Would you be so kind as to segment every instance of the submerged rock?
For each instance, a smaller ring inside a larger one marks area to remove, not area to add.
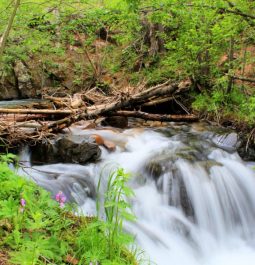
[[[188,216],[192,218],[194,217],[194,210],[190,199],[184,182],[183,177],[179,169],[177,168],[173,168],[172,173],[170,180],[169,187],[169,204],[178,208],[182,209],[186,216]]]
[[[153,177],[154,180],[156,180],[162,175],[163,171],[162,165],[157,161],[153,161],[149,162],[145,167],[145,170],[149,175]]]
[[[87,198],[95,199],[96,195],[96,191],[94,183],[91,180],[90,176],[88,172],[83,172],[83,174],[73,173],[74,174],[64,173],[59,173],[43,172],[48,178],[43,178],[37,179],[38,184],[43,187],[51,193],[53,198],[54,198],[59,191],[63,192],[65,196],[69,202],[75,202],[81,205],[85,202]]]
[[[88,162],[93,162],[97,161],[100,157],[101,151],[98,145],[89,137],[80,142],[76,142],[66,137],[64,137],[52,142],[42,143],[38,144],[31,148],[32,153],[31,160],[32,164],[51,163],[71,163],[84,164]]]

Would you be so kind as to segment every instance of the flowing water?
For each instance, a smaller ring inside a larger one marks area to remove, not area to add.
[[[194,126],[170,124],[166,128],[148,129],[138,128],[121,131],[107,130],[81,130],[77,127],[72,129],[71,133],[81,137],[95,133],[100,135],[116,144],[117,148],[115,152],[109,152],[102,147],[102,158],[100,162],[83,166],[71,164],[59,164],[28,167],[24,169],[25,174],[32,177],[39,184],[55,194],[61,189],[70,200],[76,200],[84,214],[95,214],[95,192],[98,178],[102,173],[106,183],[109,167],[120,166],[133,174],[129,185],[134,189],[135,197],[131,199],[132,208],[137,218],[137,223],[126,223],[126,229],[135,235],[138,245],[146,252],[151,264],[168,265],[255,265],[255,174],[250,163],[244,163],[236,152],[229,152],[228,148],[221,149],[214,144],[217,139],[214,133],[201,126]],[[24,160],[29,160],[29,155],[26,151],[23,155]]]

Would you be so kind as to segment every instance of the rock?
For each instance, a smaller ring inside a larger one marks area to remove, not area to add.
[[[76,142],[66,137],[53,141],[50,143],[44,143],[38,144],[34,147],[31,147],[31,158],[32,164],[51,163],[73,163],[84,164],[89,162],[93,162],[97,161],[100,157],[101,151],[98,145],[89,138],[84,140],[80,142]]]
[[[33,85],[32,81],[32,77],[29,69],[27,65],[21,61],[17,61],[15,64],[14,69],[14,71],[18,88],[20,92],[20,96],[23,98],[29,97],[31,98],[36,97],[36,92]]]
[[[108,151],[112,152],[116,150],[116,146],[113,142],[106,140],[104,140],[104,144],[103,144],[105,148],[107,148]]]
[[[6,100],[15,99],[19,98],[19,91],[13,86],[8,85],[4,83],[5,84],[0,84],[0,100]]]
[[[240,144],[238,140],[238,134],[234,132],[230,133],[221,135],[217,135],[212,138],[212,142],[218,147],[229,152],[233,152],[236,151],[236,150]]]
[[[93,134],[89,137],[93,138],[98,145],[104,145],[104,139],[102,138],[103,137],[97,134]]]
[[[192,130],[194,130],[196,132],[202,132],[207,131],[207,124],[206,124],[202,122],[195,122],[197,123],[192,123],[191,126]]]
[[[104,126],[110,126],[118,128],[126,128],[128,125],[128,119],[127,117],[119,116],[109,116],[111,117],[107,117],[103,120],[102,120],[101,124]]]
[[[238,153],[243,160],[246,161],[255,161],[255,146],[254,144],[250,144],[248,148],[246,148],[246,144],[241,145],[238,149]]]
[[[96,198],[96,189],[91,177],[90,176],[89,172],[85,171],[80,174],[74,173],[75,174],[69,173],[60,173],[42,172],[46,178],[37,179],[38,184],[43,187],[47,190],[52,193],[52,197],[55,198],[55,196],[60,190],[64,193],[68,201],[77,203],[81,205],[85,202],[88,197],[94,199]]]
[[[154,180],[158,180],[161,175],[162,175],[163,171],[162,165],[158,162],[160,161],[152,161],[150,162],[146,165],[145,170]]]
[[[98,145],[101,145],[105,147],[108,151],[112,152],[116,150],[116,145],[112,142],[108,140],[104,140],[103,137],[97,134],[92,134],[94,135],[89,136],[93,138]]]
[[[208,174],[210,173],[210,169],[214,166],[218,166],[222,167],[224,165],[222,164],[221,163],[214,160],[207,160],[205,161],[200,161],[197,163],[201,166],[206,170]]]
[[[97,161],[101,154],[101,151],[97,144],[86,141],[86,140],[80,143],[72,142],[74,141],[67,139],[69,138],[63,138],[59,140],[58,140],[56,144],[58,151],[58,155],[60,156],[61,162],[72,163],[84,164],[90,161]]]
[[[169,189],[169,204],[178,208],[182,208],[183,212],[188,216],[194,218],[194,209],[193,207],[190,199],[181,173],[179,169],[175,168],[173,168],[172,173],[172,177],[170,178]]]

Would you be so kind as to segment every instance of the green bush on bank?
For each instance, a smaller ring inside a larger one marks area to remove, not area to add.
[[[113,235],[111,224],[108,221],[104,222],[94,217],[79,217],[72,214],[74,208],[70,205],[66,205],[61,208],[61,202],[51,199],[50,194],[32,182],[20,177],[13,171],[9,168],[8,164],[13,162],[14,155],[8,155],[0,157],[0,181],[1,185],[0,194],[0,254],[5,252],[8,262],[5,264],[19,264],[23,265],[44,264],[119,264],[137,264],[134,255],[127,250],[127,246],[130,241],[125,239],[122,229],[118,231],[118,235],[115,234],[115,239],[110,241],[108,235]],[[119,205],[117,201],[115,205]]]

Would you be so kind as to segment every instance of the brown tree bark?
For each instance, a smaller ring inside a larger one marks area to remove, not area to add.
[[[120,116],[131,117],[140,118],[146,120],[159,121],[163,122],[168,121],[174,121],[193,122],[198,120],[198,117],[194,115],[178,115],[154,114],[138,111],[115,111],[117,112],[109,113],[106,115],[115,116]]]
[[[0,108],[0,113],[11,114],[49,114],[65,114],[69,115],[75,113],[75,110],[60,110],[42,109],[8,109]]]
[[[178,82],[171,82],[169,81],[165,83],[148,89],[142,92],[136,94],[132,96],[127,96],[125,95],[117,101],[112,103],[101,105],[97,108],[96,106],[88,107],[85,112],[75,114],[70,117],[67,117],[63,119],[59,120],[43,129],[48,129],[52,131],[58,130],[58,127],[62,129],[69,126],[73,123],[83,119],[89,119],[96,118],[102,116],[106,113],[113,112],[121,109],[122,108],[130,107],[149,101],[150,97],[154,97],[169,96],[174,94],[175,92],[179,92],[187,89],[190,85],[190,81],[186,81],[177,83]]]

